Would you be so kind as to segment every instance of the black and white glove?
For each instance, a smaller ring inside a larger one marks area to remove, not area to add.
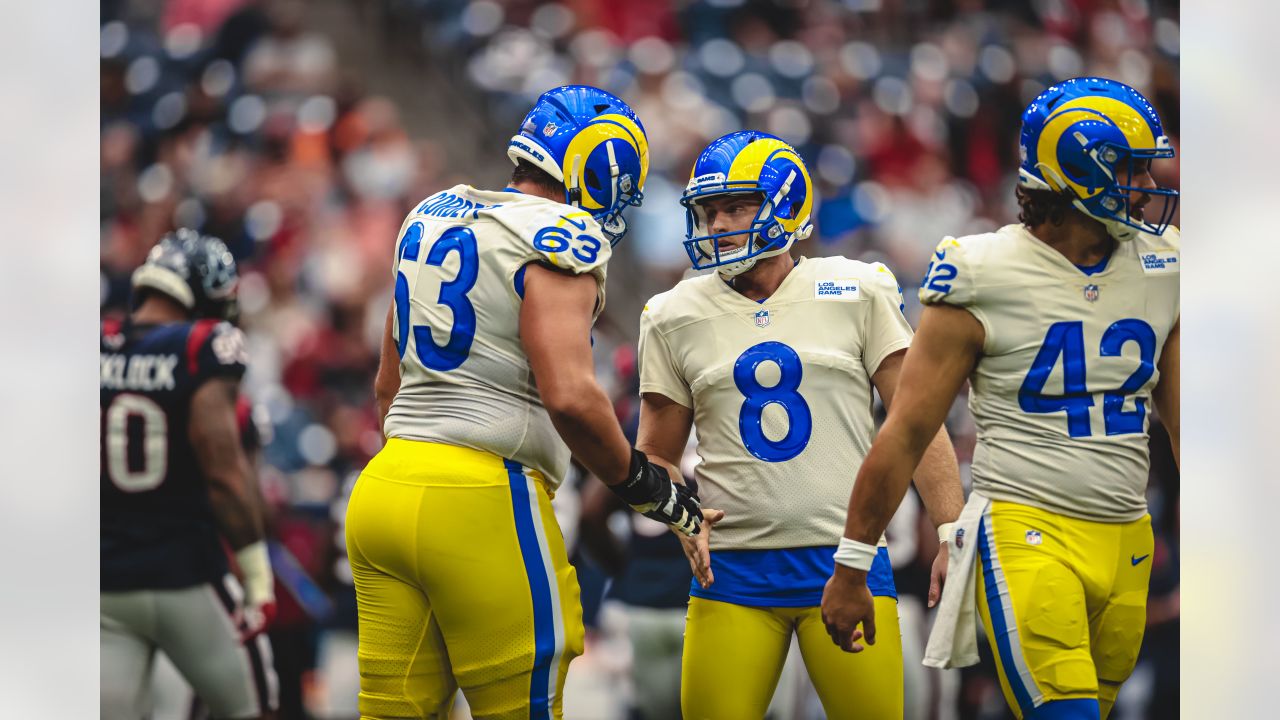
[[[633,448],[628,476],[624,482],[608,487],[625,501],[632,509],[648,518],[664,523],[686,536],[699,534],[702,513],[696,493],[696,488],[672,482],[666,469],[649,461],[644,453]]]

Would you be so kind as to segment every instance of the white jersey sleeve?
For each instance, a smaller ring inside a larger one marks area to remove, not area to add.
[[[597,221],[584,211],[557,203],[547,201],[534,204],[525,212],[494,213],[494,219],[505,227],[517,241],[514,256],[510,260],[512,276],[530,262],[542,263],[558,270],[575,274],[589,274],[596,280],[597,294],[596,317],[602,311],[604,303],[607,261],[611,258],[611,243],[605,238]]]
[[[640,392],[660,394],[686,407],[693,408],[692,394],[688,385],[677,366],[668,341],[656,318],[665,302],[672,293],[668,292],[651,298],[645,306],[640,319],[640,332],[638,353],[641,379]]]
[[[873,376],[886,357],[909,346],[914,333],[903,312],[904,308],[900,287],[893,273],[883,263],[873,263],[864,283],[864,287],[870,306],[866,315],[864,333],[863,363],[868,376]]]
[[[978,297],[978,285],[974,269],[982,265],[981,255],[984,249],[981,243],[966,238],[967,242],[963,243],[957,238],[948,236],[943,239],[936,248],[918,293],[919,300],[924,305],[944,304],[966,309],[977,319],[989,335],[993,331]]]

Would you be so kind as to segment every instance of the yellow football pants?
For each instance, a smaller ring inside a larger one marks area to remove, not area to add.
[[[360,712],[363,718],[447,718],[456,689],[461,686],[476,719],[561,718],[561,689],[569,662],[583,651],[584,634],[576,573],[567,560],[563,540],[540,474],[488,453],[442,444],[391,439],[358,478],[347,509],[346,538],[359,609]]]
[[[1121,685],[1133,670],[1142,642],[1146,617],[1146,602],[1154,542],[1148,515],[1130,523],[1102,523],[1073,518],[1020,504],[993,501],[980,525],[977,538],[979,555],[977,597],[988,640],[996,655],[999,677],[1006,700],[1019,719],[1047,701],[1097,697],[1102,718],[1107,718]]]
[[[900,720],[903,716],[903,664],[896,598],[880,596],[875,597],[877,643],[856,654],[846,653],[833,643],[822,621],[820,608],[751,607],[695,597],[690,597],[682,662],[681,703],[684,720],[758,720],[763,718],[775,689],[795,631],[806,668],[830,720]]]

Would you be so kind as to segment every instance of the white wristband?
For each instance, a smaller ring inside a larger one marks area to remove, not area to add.
[[[877,546],[868,544],[842,537],[834,557],[835,563],[854,569],[865,571],[869,571],[877,554]]]
[[[954,522],[948,522],[942,524],[937,528],[939,543],[947,543],[952,541],[955,524]]]
[[[246,604],[251,606],[274,601],[274,583],[266,542],[260,540],[242,548],[235,553],[236,559],[243,575]]]

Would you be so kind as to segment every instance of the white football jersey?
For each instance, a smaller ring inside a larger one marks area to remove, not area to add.
[[[711,537],[713,550],[787,548],[836,545],[842,535],[852,485],[874,434],[871,377],[888,355],[908,347],[913,333],[902,312],[901,294],[896,279],[885,266],[835,257],[800,260],[771,298],[760,304],[734,291],[716,274],[690,278],[650,300],[641,318],[640,351],[641,393],[657,393],[693,409],[699,461],[695,473],[703,506],[726,511]]]
[[[970,406],[977,424],[978,440],[972,467],[973,488],[992,498],[1031,505],[1070,516],[1099,521],[1127,522],[1145,515],[1149,461],[1148,426],[1152,392],[1160,378],[1157,366],[1167,337],[1179,318],[1180,231],[1172,226],[1161,236],[1140,233],[1131,241],[1119,243],[1104,269],[1089,276],[1020,225],[1008,225],[993,233],[942,240],[919,295],[924,304],[944,303],[968,309],[985,328],[984,352],[971,376]]]
[[[396,249],[395,315],[392,330],[400,356],[401,383],[384,424],[386,436],[445,443],[486,451],[541,471],[554,489],[563,480],[571,454],[554,429],[543,406],[518,331],[525,265],[541,261],[576,274],[590,273],[598,283],[597,317],[604,305],[606,264],[612,248],[595,220],[584,211],[557,202],[513,191],[491,192],[460,185],[427,198],[406,217]]]

